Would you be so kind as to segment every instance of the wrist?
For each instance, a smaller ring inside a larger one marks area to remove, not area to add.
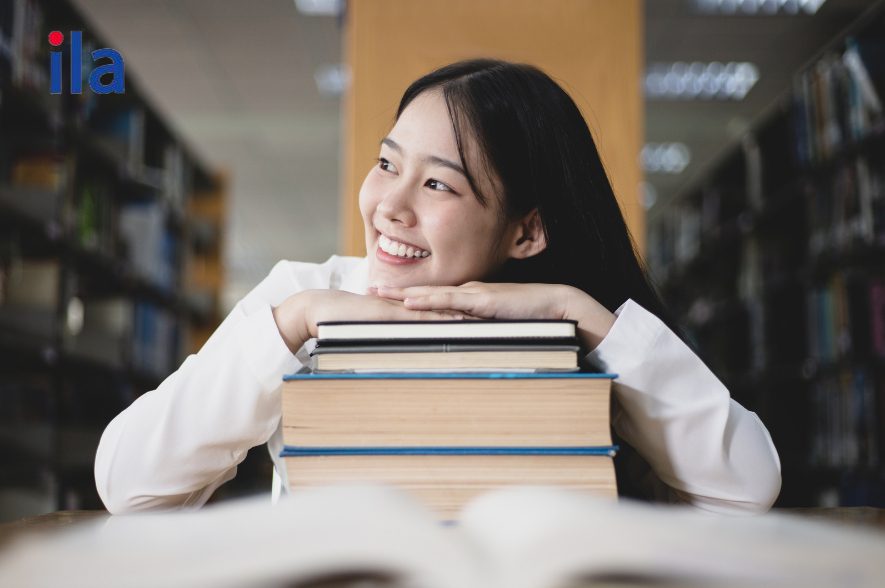
[[[565,318],[577,322],[577,333],[582,346],[588,351],[595,349],[609,333],[618,317],[588,294],[577,288],[569,287],[566,305]]]
[[[290,296],[278,306],[271,310],[278,329],[282,338],[292,353],[296,353],[312,335],[309,326],[309,320],[307,316],[307,310],[310,305],[306,303],[307,291]]]

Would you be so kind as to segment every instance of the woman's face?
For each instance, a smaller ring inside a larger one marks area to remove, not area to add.
[[[438,91],[427,91],[417,96],[407,107],[380,146],[379,162],[369,172],[360,190],[359,203],[364,222],[369,268],[369,286],[457,285],[474,280],[482,280],[507,259],[508,227],[500,218],[500,194],[486,177],[476,178],[488,200],[486,208],[480,204],[462,171],[452,124],[443,95]],[[465,137],[465,155],[472,170],[480,170],[472,138]]]

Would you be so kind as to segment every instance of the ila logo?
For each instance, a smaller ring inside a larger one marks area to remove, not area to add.
[[[108,48],[91,51],[93,63],[100,59],[110,59],[110,63],[106,63],[95,67],[90,73],[88,83],[92,91],[97,94],[107,94],[114,93],[121,94],[125,93],[124,62],[122,56],[115,50]],[[82,62],[82,31],[72,31],[70,35],[70,93],[75,94],[81,94],[83,81]],[[62,51],[50,51],[50,94],[62,94]],[[48,37],[50,45],[58,48],[64,41],[64,35],[59,31],[52,31]],[[107,83],[103,83],[102,78],[108,76],[112,79]]]

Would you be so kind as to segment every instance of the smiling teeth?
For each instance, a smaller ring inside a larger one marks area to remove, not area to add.
[[[379,247],[388,254],[400,257],[409,258],[420,258],[427,257],[431,254],[428,251],[417,249],[407,245],[393,241],[384,235],[382,234],[379,238]]]

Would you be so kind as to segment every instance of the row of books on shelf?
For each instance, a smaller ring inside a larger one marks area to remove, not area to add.
[[[705,351],[717,355],[716,359],[727,372],[764,371],[770,366],[795,366],[798,374],[800,365],[827,366],[838,365],[848,359],[871,365],[885,361],[885,276],[859,271],[835,271],[825,281],[812,284],[803,281],[785,282],[783,288],[718,299],[697,291],[683,314],[684,324],[703,342]]]
[[[846,145],[857,142],[873,132],[882,132],[883,114],[882,98],[885,94],[885,43],[881,38],[862,37],[848,40],[843,51],[826,54],[811,68],[795,80],[793,99],[793,120],[797,163],[808,165],[829,160]]]
[[[83,325],[76,333],[66,332],[63,338],[63,350],[75,357],[90,360],[118,369],[132,369],[159,379],[175,370],[177,357],[179,333],[176,318],[168,311],[150,303],[118,297],[107,299],[83,302]]]
[[[170,310],[149,302],[122,296],[63,296],[63,291],[77,289],[73,284],[63,284],[64,276],[61,263],[57,260],[17,260],[0,265],[0,319],[5,330],[51,343],[60,332],[62,350],[71,356],[96,362],[117,369],[127,368],[158,376],[168,374],[174,369],[178,351],[179,327],[177,318]]]
[[[787,213],[772,218],[775,231],[768,231],[778,236],[793,249],[797,239],[806,240],[804,258],[811,260],[834,253],[885,246],[885,153],[871,156],[859,155],[837,165],[831,177],[795,186],[798,196]],[[700,202],[689,201],[678,204],[672,210],[664,212],[651,227],[649,233],[649,259],[652,267],[661,270],[686,266],[699,258],[707,247],[716,245],[706,240],[721,238],[721,232],[717,233],[714,214],[705,221],[704,199],[712,190],[703,190]],[[754,235],[752,228],[764,211],[751,212],[746,211],[731,221],[740,222],[738,228]],[[772,257],[772,247],[767,247],[767,256]]]
[[[193,172],[181,145],[175,142],[156,137],[147,138],[145,128],[145,109],[138,106],[128,106],[95,117],[88,128],[71,129],[65,137],[47,137],[46,142],[64,145],[50,150],[38,150],[26,142],[18,149],[13,122],[6,122],[5,145],[0,145],[8,153],[0,163],[0,170],[7,181],[19,185],[54,191],[62,190],[75,179],[73,153],[77,153],[79,166],[91,165],[92,175],[105,177],[107,181],[115,184],[121,198],[128,198],[149,196],[164,200],[176,211],[183,213],[187,194],[193,181]],[[0,98],[0,109],[5,108],[4,103]],[[31,128],[22,132],[34,134]]]
[[[817,255],[827,251],[845,250],[860,245],[885,245],[885,173],[883,169],[884,153],[876,157],[858,156],[842,163],[836,167],[830,179],[805,186],[806,193],[809,242],[809,254]]]
[[[344,482],[380,482],[400,486],[430,506],[441,519],[455,519],[465,503],[486,490],[516,484],[543,484],[591,490],[606,496],[616,496],[609,414],[611,374],[580,372],[574,321],[442,321],[438,322],[321,323],[309,369],[286,377],[282,390],[283,453],[292,492],[311,485]]]
[[[134,274],[163,290],[172,291],[177,286],[182,243],[179,229],[170,222],[171,214],[166,203],[162,200],[118,201],[107,183],[98,179],[81,181],[70,196],[66,190],[48,191],[20,182],[0,188],[0,207],[21,212],[36,222],[55,228],[55,237],[66,238],[83,250],[126,264]]]
[[[880,425],[885,409],[885,378],[866,368],[845,369],[813,383],[810,392],[812,434],[808,465],[814,467],[868,469],[880,467],[879,457],[883,448],[883,438],[880,432]]]
[[[87,139],[93,141],[129,173],[136,177],[143,177],[165,187],[175,203],[180,190],[169,182],[185,170],[168,159],[177,157],[174,148],[166,153],[155,152],[146,143],[149,133],[149,117],[142,106],[104,98],[101,106],[94,92],[69,93],[49,97],[48,60],[50,46],[45,42],[49,31],[43,2],[36,0],[5,0],[0,8],[0,86],[24,92],[23,100],[32,102],[41,107],[53,110],[53,115],[62,114],[69,128],[84,131]],[[80,75],[86,80],[93,68],[92,51],[101,47],[91,34],[85,34],[82,40]],[[53,14],[52,27],[59,28],[82,29],[82,24],[71,10],[67,15]],[[68,46],[64,44],[54,50],[62,52],[65,65],[71,59]],[[169,172],[165,178],[160,177],[162,170]],[[9,121],[15,126],[15,117],[8,117]]]
[[[826,283],[808,291],[806,304],[809,357],[821,363],[833,363],[844,357],[876,357],[885,359],[885,277],[877,277],[861,273],[835,272]]]
[[[0,82],[7,79],[20,86],[48,92],[49,87],[48,70],[48,53],[45,42],[45,15],[41,3],[36,0],[6,0],[0,4]]]
[[[882,101],[885,91],[885,41],[860,35],[848,41],[841,53],[830,52],[795,80],[788,111],[775,113],[724,158],[711,178],[667,210],[649,226],[650,260],[655,269],[682,266],[698,258],[709,241],[721,237],[724,226],[735,225],[739,232],[750,232],[784,200],[789,199],[791,209],[801,208],[789,224],[806,223],[809,251],[812,255],[860,244],[885,244],[885,196],[883,192],[885,152],[878,142],[854,149],[864,138],[885,136]],[[825,176],[816,165],[835,160],[835,166]],[[783,223],[777,222],[774,228],[783,229]]]

